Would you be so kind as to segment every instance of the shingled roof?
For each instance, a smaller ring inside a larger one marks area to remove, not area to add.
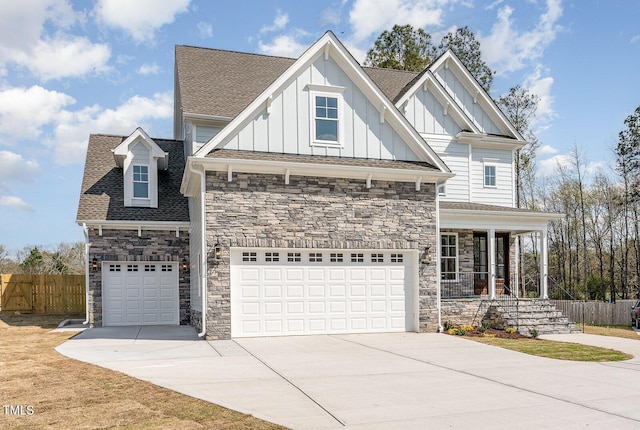
[[[210,115],[229,118],[235,117],[297,60],[296,59],[189,46],[179,45],[175,47],[176,75],[176,86],[183,113]],[[390,100],[394,101],[418,74],[414,72],[364,67],[364,71]]]
[[[162,150],[169,153],[169,165],[167,171],[158,170],[158,208],[128,207],[124,206],[124,190],[123,169],[117,168],[112,151],[128,136],[100,135],[91,135],[89,141],[81,192],[77,216],[77,221],[164,221],[189,222],[188,200],[179,191],[185,165],[183,141],[153,139]]]

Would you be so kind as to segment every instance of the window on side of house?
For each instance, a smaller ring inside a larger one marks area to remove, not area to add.
[[[439,196],[446,196],[446,184],[443,182],[438,182],[437,185],[437,191]]]
[[[484,187],[496,187],[496,166],[495,164],[491,164],[485,163],[484,166]]]
[[[315,141],[335,142],[337,144],[339,141],[339,136],[338,127],[339,123],[338,114],[338,97],[334,97],[322,95],[315,95]]]
[[[149,167],[144,165],[133,165],[133,198],[149,198]]]
[[[440,261],[441,275],[441,280],[456,280],[457,278],[458,255],[457,250],[457,234],[453,233],[441,233],[441,257]]]

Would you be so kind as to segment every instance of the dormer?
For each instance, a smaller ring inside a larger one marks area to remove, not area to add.
[[[168,170],[168,153],[164,152],[141,128],[137,128],[132,134],[113,150],[116,165],[123,169],[124,191],[124,205],[131,207],[141,207],[158,208],[158,170]]]

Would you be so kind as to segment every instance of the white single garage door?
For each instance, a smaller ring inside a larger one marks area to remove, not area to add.
[[[118,262],[106,262],[102,264],[103,280],[103,326],[149,325],[179,325],[178,267],[175,263],[167,262],[126,263]]]
[[[415,253],[410,251],[384,250],[379,251],[256,249],[231,249],[231,333],[234,337],[383,332],[414,331],[414,276],[413,272]]]

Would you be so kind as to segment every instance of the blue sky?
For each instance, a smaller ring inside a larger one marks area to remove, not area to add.
[[[483,1],[461,0],[362,0],[308,1],[103,0],[93,1],[38,0],[0,1],[0,243],[13,252],[25,246],[42,245],[51,248],[59,243],[84,240],[75,219],[87,141],[90,133],[129,134],[140,125],[153,137],[172,137],[174,45],[179,44],[296,57],[327,30],[333,30],[360,62],[380,32],[397,24],[411,24],[432,34],[435,40],[457,27],[469,26],[481,43],[484,60],[497,72],[491,95],[496,98],[518,83],[540,96],[539,114],[534,125],[542,145],[537,161],[540,175],[549,175],[558,163],[567,163],[567,154],[576,143],[584,155],[589,172],[610,168],[613,148],[624,119],[640,104],[640,3],[635,0],[509,0]]]

